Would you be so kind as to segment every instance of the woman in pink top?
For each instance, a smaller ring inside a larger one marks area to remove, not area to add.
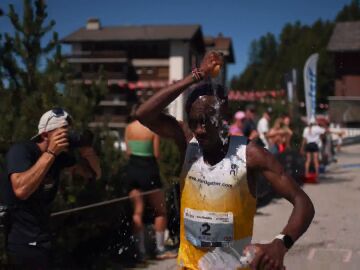
[[[230,126],[229,130],[229,134],[232,136],[243,136],[243,121],[245,117],[245,113],[243,111],[239,111],[234,114],[233,124]]]

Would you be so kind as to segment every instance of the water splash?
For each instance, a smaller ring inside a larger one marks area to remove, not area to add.
[[[210,120],[212,124],[219,128],[220,131],[219,136],[221,140],[223,145],[227,144],[229,139],[229,125],[223,120],[223,116],[221,114],[221,106],[223,105],[224,101],[217,96],[219,96],[217,92],[217,85],[221,85],[220,79],[220,75],[216,77],[211,79],[210,83],[212,88],[213,96],[216,97],[216,103],[214,104],[215,114],[216,115],[212,116]]]

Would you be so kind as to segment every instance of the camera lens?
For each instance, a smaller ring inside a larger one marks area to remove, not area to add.
[[[78,132],[74,131],[69,131],[68,135],[68,139],[70,148],[74,148],[82,146],[81,145],[81,136]]]

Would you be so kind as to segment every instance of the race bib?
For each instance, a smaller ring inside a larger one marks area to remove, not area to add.
[[[194,210],[189,208],[185,208],[184,214],[184,218],[185,234],[188,241],[197,247],[225,247],[229,245],[229,242],[233,241],[233,212],[213,212]]]

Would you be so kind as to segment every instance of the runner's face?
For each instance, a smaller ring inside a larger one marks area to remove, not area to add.
[[[222,122],[221,113],[222,109],[218,99],[213,96],[200,96],[192,105],[188,117],[188,124],[195,137],[199,143],[203,147],[208,147],[213,145],[219,141],[220,135],[220,130],[222,127]]]

